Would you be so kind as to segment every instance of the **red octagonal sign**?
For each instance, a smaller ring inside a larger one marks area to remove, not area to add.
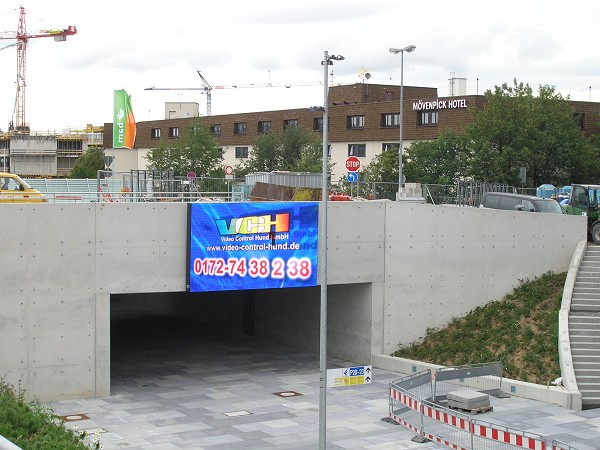
[[[355,156],[351,156],[346,159],[345,166],[346,164],[346,169],[350,172],[355,172],[359,170],[361,165],[360,160]]]

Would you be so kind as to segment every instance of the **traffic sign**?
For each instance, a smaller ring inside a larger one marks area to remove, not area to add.
[[[234,171],[232,166],[228,165],[225,168],[225,174],[228,175],[233,175],[233,171]]]
[[[346,169],[350,172],[355,172],[359,170],[361,166],[360,160],[355,156],[351,156],[346,159],[345,166],[346,164]]]
[[[351,183],[357,182],[359,177],[359,173],[357,172],[348,172],[347,177],[348,182],[352,182]]]

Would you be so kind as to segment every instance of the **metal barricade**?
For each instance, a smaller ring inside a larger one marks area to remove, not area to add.
[[[390,382],[389,417],[397,423],[404,426],[422,436],[423,422],[423,418],[421,402],[424,398],[431,398],[432,394],[431,379],[431,372],[430,369]]]
[[[552,443],[552,450],[580,450],[577,448],[569,445],[562,442],[558,440],[553,440]]]
[[[463,388],[467,387],[477,391],[498,397],[505,396],[501,389],[503,367],[501,362],[493,362],[479,364],[439,368],[434,374],[434,402],[446,401],[447,393],[459,388]]]
[[[472,450],[514,450],[518,449],[541,450],[545,450],[546,446],[544,437],[538,434],[523,431],[475,419],[472,419],[472,425],[473,441]]]
[[[468,450],[472,448],[472,440],[470,416],[467,414],[445,408],[428,401],[423,401],[423,436],[427,438],[457,450]]]

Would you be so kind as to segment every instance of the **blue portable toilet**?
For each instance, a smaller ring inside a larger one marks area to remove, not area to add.
[[[556,197],[557,193],[557,188],[551,184],[542,184],[542,185],[536,188],[536,196],[543,198],[551,198]]]
[[[567,185],[562,187],[558,190],[558,200],[561,205],[567,203],[568,203],[569,200],[571,195],[572,190],[572,186],[571,185]]]

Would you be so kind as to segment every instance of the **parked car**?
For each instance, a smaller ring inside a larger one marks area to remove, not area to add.
[[[486,208],[506,210],[519,211],[549,213],[563,214],[564,212],[556,200],[547,198],[543,198],[521,194],[508,193],[502,192],[488,192],[483,195],[480,207]]]
[[[47,202],[45,195],[39,191],[33,188],[24,180],[15,174],[9,173],[4,173],[0,172],[0,203],[36,203]]]

